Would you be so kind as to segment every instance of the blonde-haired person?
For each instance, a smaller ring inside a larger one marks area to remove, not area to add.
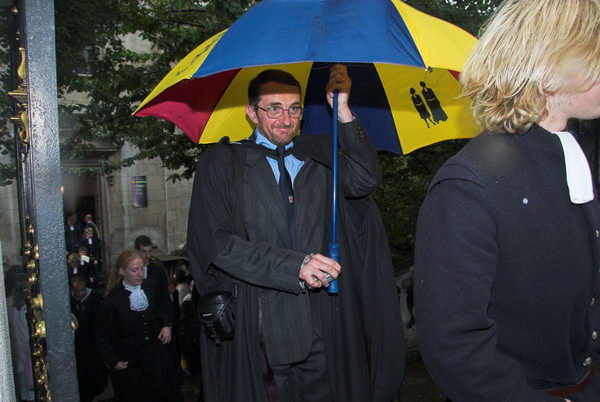
[[[578,143],[565,131],[568,118],[592,119],[600,117],[600,0],[506,0],[488,23],[460,78],[467,94],[473,98],[473,112],[485,130],[439,170],[430,187],[418,221],[416,252],[416,325],[421,354],[433,378],[452,401],[600,401],[600,379],[596,371],[600,347],[600,215],[589,166]]]
[[[110,273],[106,293],[96,317],[95,338],[96,346],[110,372],[116,401],[136,401],[145,402],[182,401],[183,398],[176,379],[176,361],[169,344],[171,337],[171,325],[166,311],[161,308],[159,283],[151,279],[144,279],[143,257],[137,250],[129,250],[121,253]]]

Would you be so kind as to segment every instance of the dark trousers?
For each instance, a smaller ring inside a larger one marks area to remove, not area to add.
[[[331,391],[327,367],[327,363],[320,315],[317,304],[318,300],[317,294],[311,294],[313,337],[311,353],[306,360],[297,363],[282,365],[273,365],[272,367],[274,380],[280,401],[285,402],[308,401],[322,401],[324,402],[332,400]]]

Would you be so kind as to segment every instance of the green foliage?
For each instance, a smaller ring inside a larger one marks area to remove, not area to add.
[[[87,93],[90,103],[72,107],[71,112],[76,112],[75,135],[64,140],[63,157],[73,159],[85,157],[93,150],[92,141],[101,141],[119,146],[126,142],[135,145],[139,152],[117,164],[101,160],[100,169],[106,173],[145,158],[160,158],[166,168],[175,170],[183,168],[183,174],[174,173],[170,179],[190,178],[202,146],[195,146],[170,123],[152,118],[136,118],[130,115],[136,107],[177,62],[206,39],[232,24],[250,4],[250,0],[150,0],[142,2],[127,0],[94,0],[83,2],[73,2],[69,0],[56,0],[57,58],[61,94],[73,91]],[[127,41],[132,35],[143,39],[142,49],[132,49]]]
[[[461,27],[472,34],[477,36],[482,25],[495,9],[503,0],[406,0],[406,3],[428,14],[432,15]]]
[[[0,15],[0,86],[3,96],[0,96],[0,187],[11,184],[16,176],[15,164],[10,160],[14,158],[14,138],[7,122],[8,118],[14,114],[12,99],[7,96],[8,89],[13,89],[12,75],[8,66],[11,64],[10,60],[11,56],[9,50],[10,46],[9,41],[9,16],[7,12]]]

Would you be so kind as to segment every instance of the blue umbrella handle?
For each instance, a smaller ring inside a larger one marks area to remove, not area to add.
[[[338,169],[337,157],[338,137],[338,91],[336,90],[333,95],[332,114],[332,188],[332,194],[331,237],[331,244],[329,244],[328,249],[329,258],[339,262],[339,251],[340,247],[337,243],[337,191]],[[328,289],[328,293],[335,296],[338,292],[338,285],[337,280],[332,280],[329,284]]]

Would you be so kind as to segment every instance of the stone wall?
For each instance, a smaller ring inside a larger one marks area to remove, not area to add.
[[[15,264],[20,264],[21,260],[19,256],[19,252],[21,245],[19,218],[19,213],[16,182],[11,185],[0,187],[0,241],[2,242],[4,267],[8,267]]]
[[[187,216],[191,194],[192,180],[186,180],[175,183],[165,181],[172,172],[163,167],[159,159],[137,161],[132,167],[124,168],[114,173],[112,180],[102,177],[101,189],[106,189],[106,197],[101,202],[106,222],[101,222],[105,230],[105,241],[112,263],[121,251],[133,247],[134,239],[138,236],[144,234],[150,237],[155,245],[165,253],[169,253],[185,242],[187,227]],[[133,200],[131,180],[133,176],[146,176],[148,207],[138,208],[133,207]],[[125,145],[117,157],[125,157],[131,155],[134,151],[130,145]]]

